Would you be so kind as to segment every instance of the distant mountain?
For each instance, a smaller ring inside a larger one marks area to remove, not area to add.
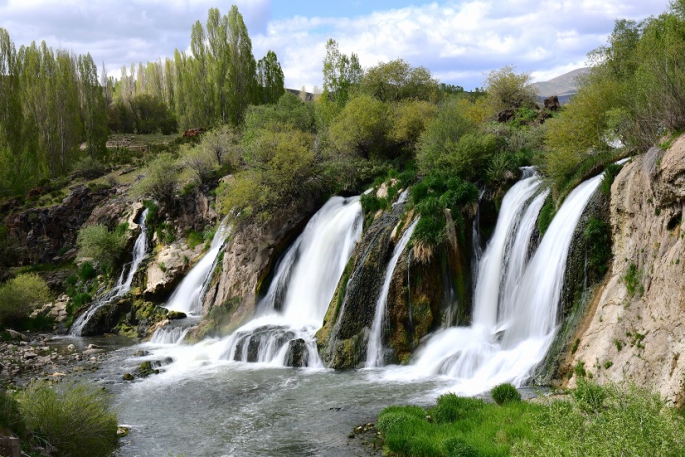
[[[547,81],[534,83],[533,86],[537,89],[539,98],[544,99],[550,96],[557,95],[561,103],[566,103],[571,96],[578,92],[578,78],[589,73],[590,69],[589,67],[584,67],[572,71]]]

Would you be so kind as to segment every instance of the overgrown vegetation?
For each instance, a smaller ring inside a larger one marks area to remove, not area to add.
[[[44,383],[35,383],[19,394],[18,403],[21,418],[32,435],[32,442],[50,451],[51,455],[67,457],[107,457],[117,448],[117,419],[111,408],[111,398],[105,390],[94,385],[82,383],[64,383],[53,387]]]
[[[106,226],[99,224],[88,226],[80,229],[77,238],[77,242],[80,257],[91,259],[109,272],[118,265],[124,253],[127,242],[126,233],[128,230],[128,225],[124,223],[111,232]],[[82,275],[87,274],[82,269]]]
[[[48,302],[51,298],[51,293],[46,283],[41,277],[34,273],[19,274],[17,277],[6,282],[0,286],[0,326],[7,327],[11,327],[20,329],[31,326],[27,320],[32,311],[38,306]]]
[[[479,399],[459,397],[453,394],[441,396],[434,407],[426,409],[414,406],[392,406],[384,409],[379,416],[377,428],[382,432],[387,450],[400,456],[567,456],[644,455],[679,456],[685,452],[685,423],[677,411],[656,395],[633,385],[599,385],[582,379],[568,399],[531,402],[506,401],[499,405],[486,403]]]

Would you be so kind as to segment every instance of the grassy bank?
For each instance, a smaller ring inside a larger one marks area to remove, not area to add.
[[[387,451],[396,456],[440,456],[453,457],[500,456],[685,456],[685,422],[680,413],[652,392],[630,385],[611,385],[601,386],[584,380],[576,389],[560,399],[545,399],[523,403],[517,395],[500,398],[493,391],[493,396],[501,404],[487,403],[479,399],[459,397],[453,394],[441,396],[434,407],[425,409],[415,406],[392,406],[383,410],[379,416],[377,427],[382,433]]]

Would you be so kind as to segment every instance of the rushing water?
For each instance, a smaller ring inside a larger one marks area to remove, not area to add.
[[[399,259],[410,239],[418,222],[418,219],[409,226],[400,239],[395,247],[390,261],[387,267],[383,285],[379,296],[376,303],[376,309],[369,339],[366,360],[366,366],[370,368],[383,365],[383,354],[382,333],[387,307],[387,300],[392,276]]]
[[[322,320],[337,283],[361,233],[361,209],[357,199],[334,198],[310,221],[309,225],[280,262],[269,291],[256,318],[225,339],[208,339],[194,345],[177,344],[186,328],[182,321],[152,342],[142,345],[148,356],[134,357],[135,347],[119,350],[99,377],[112,384],[121,421],[132,428],[118,455],[124,456],[194,455],[235,456],[334,456],[365,455],[346,434],[356,425],[373,420],[378,411],[389,404],[433,404],[436,395],[447,390],[475,396],[504,381],[521,385],[546,352],[554,336],[557,308],[568,249],[574,228],[601,177],[586,181],[569,195],[531,258],[530,243],[537,216],[546,196],[536,176],[527,176],[514,186],[505,197],[496,229],[479,263],[473,325],[441,330],[427,340],[411,366],[337,372],[322,368],[312,339]],[[123,372],[132,372],[143,360],[161,364],[161,374],[125,385],[119,381]],[[303,369],[285,368],[294,341],[309,355]],[[392,275],[397,258],[387,267]],[[402,252],[400,239],[395,251]]]
[[[419,378],[441,374],[455,379],[450,391],[471,396],[486,391],[500,383],[509,382],[519,386],[525,382],[536,365],[542,360],[555,336],[557,308],[565,269],[567,255],[576,225],[591,196],[598,186],[603,176],[598,176],[581,184],[567,197],[544,236],[532,259],[526,263],[527,251],[542,197],[531,200],[538,185],[535,177],[525,179],[516,184],[505,196],[495,232],[480,263],[474,308],[474,320],[471,326],[450,328],[433,334],[419,353],[414,365],[387,371],[385,379]],[[500,292],[512,275],[518,279],[515,286],[509,285],[509,291],[514,290],[513,296],[504,296]],[[507,258],[518,259],[505,268]],[[503,237],[498,233],[503,226],[508,229]],[[507,240],[514,236],[513,243]]]
[[[181,283],[175,290],[165,307],[171,311],[181,312],[191,316],[201,316],[203,307],[202,301],[207,284],[211,279],[211,274],[215,267],[217,259],[227,237],[230,235],[231,229],[224,220],[217,230],[211,242],[210,249],[185,277]]]
[[[107,304],[112,302],[130,292],[132,282],[135,274],[147,251],[147,243],[146,220],[148,211],[146,208],[139,217],[140,231],[133,248],[132,257],[132,262],[123,268],[115,287],[92,304],[89,309],[78,318],[71,327],[70,336],[81,336],[83,329],[87,323],[98,310]],[[128,267],[128,274],[125,273]]]

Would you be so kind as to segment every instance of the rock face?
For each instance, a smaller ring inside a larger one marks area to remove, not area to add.
[[[17,250],[15,262],[18,265],[50,262],[57,257],[60,250],[68,246],[75,246],[78,231],[85,222],[89,219],[94,208],[115,192],[111,189],[102,189],[91,191],[88,187],[80,185],[72,188],[71,194],[64,199],[61,205],[45,208],[36,208],[8,216],[3,223],[9,228],[10,234],[16,237],[21,247]]]
[[[470,310],[470,250],[462,248],[461,244],[468,245],[466,239],[458,240],[451,215],[447,213],[448,225],[448,242],[427,256],[418,246],[411,247],[411,243],[400,256],[392,276],[388,292],[385,332],[382,337],[383,346],[388,349],[385,356],[385,363],[406,363],[422,338],[442,325],[466,324]],[[322,328],[316,336],[323,361],[332,368],[341,369],[359,367],[365,362],[369,336],[376,311],[377,302],[392,253],[403,232],[411,223],[413,216],[411,212],[403,216],[402,207],[397,207],[393,212],[385,213],[368,228],[343,276],[329,308]]]
[[[643,386],[655,388],[668,399],[683,404],[683,381],[685,374],[685,357],[680,356],[685,348],[683,330],[685,323],[685,249],[683,238],[682,212],[685,195],[685,137],[680,137],[667,152],[654,148],[625,166],[612,185],[611,210],[611,221],[613,240],[613,265],[605,284],[599,291],[577,335],[577,350],[567,358],[567,370],[580,365],[598,381],[619,381],[629,379]],[[575,373],[568,384],[574,386],[578,378]]]
[[[197,245],[194,250],[189,248],[184,244],[175,242],[170,245],[163,247],[157,254],[147,265],[146,273],[147,277],[144,294],[147,299],[163,300],[169,295],[190,269],[191,265],[199,259],[203,252],[203,244]]]
[[[309,219],[318,208],[319,201],[311,199],[301,207],[290,207],[277,214],[266,225],[252,224],[242,224],[235,229],[226,246],[220,266],[220,273],[214,278],[212,286],[207,291],[204,301],[204,310],[209,319],[204,322],[204,327],[198,330],[199,336],[209,333],[216,334],[226,334],[237,328],[254,315],[256,305],[260,294],[265,292],[268,287],[268,277],[278,258],[304,228]]]

